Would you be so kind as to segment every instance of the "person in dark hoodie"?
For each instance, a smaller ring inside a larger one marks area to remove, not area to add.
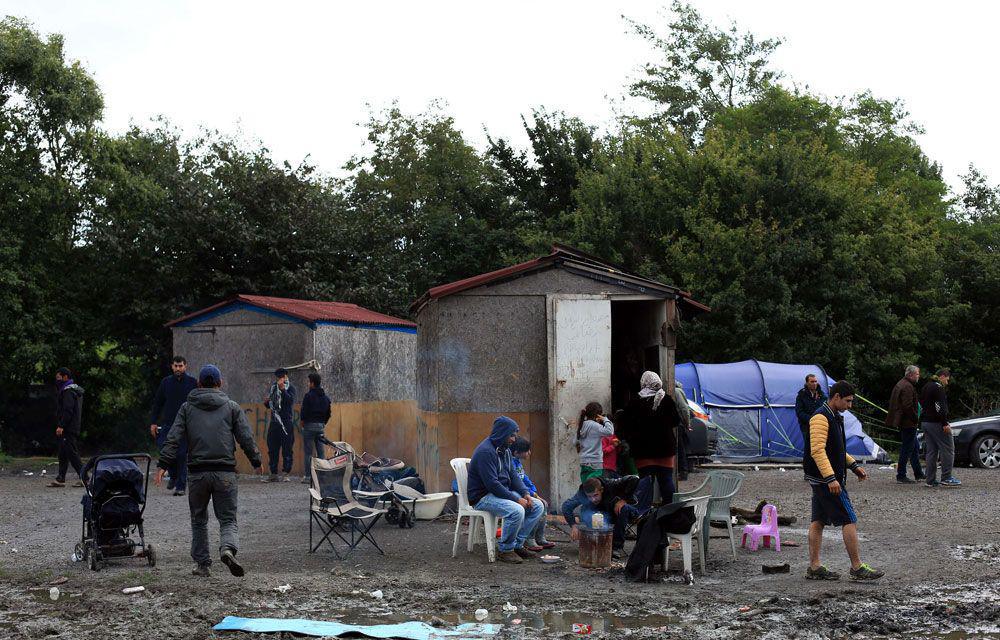
[[[197,565],[192,574],[208,578],[212,562],[209,549],[208,528],[208,507],[210,500],[220,527],[220,557],[233,575],[239,577],[245,574],[244,568],[235,560],[238,549],[236,461],[235,452],[237,442],[258,474],[263,472],[261,458],[243,408],[221,391],[222,375],[215,365],[205,365],[199,373],[199,388],[189,394],[188,399],[180,408],[160,453],[155,483],[160,486],[166,471],[174,466],[182,442],[187,443],[187,464],[189,471],[188,501],[191,514],[192,536],[191,555]]]
[[[518,564],[524,559],[535,557],[535,553],[524,548],[525,539],[535,530],[539,518],[544,517],[544,507],[541,501],[532,497],[514,469],[510,447],[516,439],[519,428],[515,421],[505,416],[499,416],[494,422],[490,435],[479,444],[474,451],[468,469],[468,495],[470,504],[476,509],[489,512],[503,519],[501,540],[498,545],[500,561]]]
[[[296,395],[296,389],[290,382],[288,371],[282,367],[275,371],[275,381],[271,386],[264,403],[267,408],[271,410],[271,417],[267,435],[267,444],[269,460],[270,476],[264,481],[279,482],[278,469],[279,452],[282,460],[283,481],[290,482],[289,475],[293,466],[294,434],[293,414]]]
[[[315,457],[324,458],[325,454],[324,446],[320,438],[324,435],[325,427],[331,416],[331,402],[321,385],[321,375],[314,372],[308,375],[310,388],[303,398],[300,410],[304,445],[304,468],[305,474],[301,483],[308,485],[311,481],[311,467],[314,447],[316,453]]]
[[[945,388],[950,383],[951,373],[948,368],[939,369],[934,379],[925,384],[920,394],[921,417],[921,427],[925,435],[926,455],[926,485],[930,487],[940,486],[945,487],[961,487],[961,481],[952,476],[954,457],[954,441],[949,422],[949,409]],[[939,457],[941,469],[941,482],[936,481]]]
[[[47,486],[52,487],[65,487],[66,475],[70,464],[80,477],[82,464],[78,450],[78,439],[80,434],[84,389],[74,382],[70,369],[60,368],[56,373],[55,378],[58,389],[58,394],[55,432],[59,447],[59,460],[57,477]],[[82,479],[74,483],[74,487],[83,487]]]
[[[173,357],[171,365],[172,374],[162,379],[154,397],[150,421],[150,431],[158,448],[162,447],[179,410],[190,392],[197,388],[197,380],[186,373],[186,359],[179,355]],[[182,442],[180,450],[177,455],[177,463],[175,468],[170,470],[170,479],[166,488],[174,491],[173,496],[185,496],[187,475],[186,458],[186,445]]]
[[[809,421],[815,413],[824,403],[827,399],[820,386],[816,375],[810,373],[805,378],[805,383],[803,388],[799,390],[796,398],[795,411],[798,423],[803,434],[807,433]],[[809,442],[805,442],[805,448],[809,446]]]

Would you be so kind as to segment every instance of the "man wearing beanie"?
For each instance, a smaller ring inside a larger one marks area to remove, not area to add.
[[[235,577],[244,576],[244,568],[235,560],[238,549],[236,464],[235,451],[237,441],[257,472],[262,473],[261,457],[245,415],[240,406],[221,391],[222,375],[215,365],[205,365],[199,373],[198,388],[191,392],[179,411],[160,452],[155,483],[161,485],[166,471],[174,466],[181,442],[187,444],[188,496],[192,527],[191,555],[197,565],[192,574],[208,578],[212,562],[208,544],[208,507],[210,500],[220,526],[220,557]]]
[[[478,445],[474,451],[468,469],[468,494],[470,503],[476,509],[489,512],[503,519],[501,539],[498,545],[500,562],[522,563],[522,558],[533,558],[536,554],[523,547],[527,537],[535,528],[539,519],[545,516],[543,502],[532,497],[513,467],[510,445],[515,441],[519,428],[516,422],[509,417],[501,416],[494,421],[491,434]]]

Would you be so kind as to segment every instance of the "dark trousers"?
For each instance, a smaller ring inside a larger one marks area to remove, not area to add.
[[[640,481],[635,490],[635,505],[624,504],[617,514],[609,514],[610,520],[614,523],[612,545],[614,549],[622,549],[625,541],[625,533],[627,525],[634,522],[651,507],[653,492],[653,483],[651,479]]]
[[[904,428],[900,430],[901,438],[901,448],[897,468],[897,478],[906,478],[907,462],[912,466],[915,479],[922,479],[924,476],[919,457],[918,445],[916,438],[916,428]]]
[[[682,425],[677,427],[677,449],[676,453],[677,479],[682,481],[687,479],[687,475],[691,470],[687,453],[689,436],[685,427]]]
[[[276,423],[272,423],[269,428],[267,435],[267,443],[269,460],[270,474],[278,474],[278,469],[279,449],[281,454],[282,464],[282,470],[285,474],[291,472],[293,461],[294,431],[294,427],[286,425],[287,434],[283,431],[282,426]]]
[[[325,458],[325,448],[320,438],[324,436],[325,423],[305,423],[302,428],[303,432],[304,460],[304,475],[308,476],[311,475],[311,469],[312,459],[315,449],[315,457],[321,458]]]
[[[208,532],[208,507],[210,500],[220,527],[220,554],[227,549],[236,554],[238,549],[237,502],[238,495],[236,476],[235,472],[193,472],[190,477],[190,487],[188,493],[192,530],[191,556],[198,565],[211,565]]]
[[[68,466],[71,465],[79,477],[81,473],[82,465],[78,450],[77,435],[64,431],[62,436],[58,438],[58,472],[56,480],[61,482],[65,482]]]
[[[187,438],[182,438],[178,446],[175,463],[169,470],[170,476],[174,483],[174,489],[178,491],[182,491],[186,490],[188,473],[187,468]],[[158,449],[161,449],[169,433],[170,427],[161,427],[157,434],[156,441]]]
[[[675,488],[673,478],[673,468],[651,465],[638,468],[640,478],[645,478],[651,476],[656,480],[659,490],[662,504],[667,504],[671,503]]]

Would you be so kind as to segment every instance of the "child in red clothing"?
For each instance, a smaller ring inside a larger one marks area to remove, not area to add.
[[[617,460],[620,441],[615,435],[602,437],[601,442],[603,457],[603,477],[608,478],[615,478],[619,477],[617,469]]]

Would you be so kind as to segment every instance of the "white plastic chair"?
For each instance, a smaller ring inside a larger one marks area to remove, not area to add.
[[[707,513],[710,495],[707,495],[679,501],[694,508],[695,521],[692,526],[690,531],[684,534],[667,533],[668,540],[673,539],[681,542],[685,577],[693,575],[692,556],[692,547],[699,538],[702,530],[702,525]],[[698,544],[700,560],[701,574],[705,574],[705,557],[703,545]],[[669,554],[670,550],[668,545],[664,552],[664,558],[663,569],[667,567],[669,560]]]
[[[449,462],[454,471],[458,487],[458,513],[454,535],[452,558],[457,557],[462,520],[464,516],[469,518],[469,527],[467,548],[469,553],[473,552],[480,525],[482,525],[489,562],[495,562],[497,545],[495,536],[495,532],[498,525],[498,518],[490,512],[473,509],[469,502],[467,489],[468,481],[468,466],[471,460],[470,458],[455,458]]]

